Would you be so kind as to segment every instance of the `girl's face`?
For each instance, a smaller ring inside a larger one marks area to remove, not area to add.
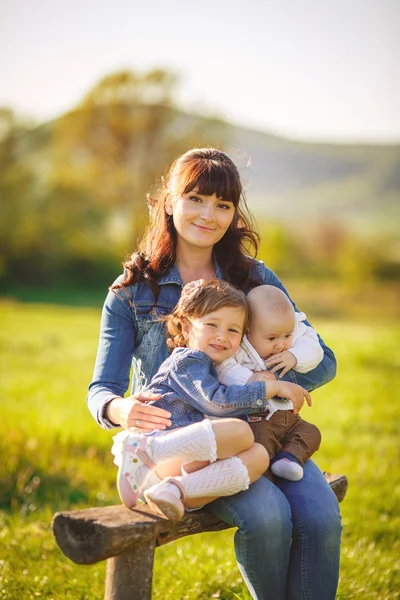
[[[190,246],[198,248],[211,248],[223,237],[230,225],[235,215],[235,208],[232,202],[227,200],[223,200],[215,195],[209,196],[199,194],[195,189],[186,194],[173,198],[170,202],[166,204],[166,210],[168,214],[173,216],[174,225],[177,232],[178,247]]]
[[[201,317],[194,319],[186,319],[183,325],[183,331],[186,337],[186,347],[199,350],[208,355],[215,364],[233,356],[239,347],[244,331],[245,314],[243,309],[239,307],[231,307],[227,306],[219,309]]]

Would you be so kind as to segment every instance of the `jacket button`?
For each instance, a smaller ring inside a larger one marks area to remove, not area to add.
[[[256,403],[258,406],[262,406],[263,402],[261,399],[258,399],[256,402]]]

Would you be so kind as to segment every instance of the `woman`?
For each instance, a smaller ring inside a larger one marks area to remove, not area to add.
[[[287,293],[278,278],[261,262],[247,257],[243,249],[250,246],[257,250],[257,238],[248,215],[238,171],[228,156],[218,150],[207,148],[188,151],[173,164],[160,197],[152,203],[151,222],[137,252],[125,264],[124,275],[118,278],[107,297],[103,310],[99,347],[93,380],[89,387],[88,405],[94,417],[106,429],[113,427],[136,427],[141,432],[163,429],[170,424],[168,412],[145,403],[160,396],[140,393],[168,355],[163,324],[159,319],[172,311],[179,299],[183,285],[193,280],[218,278],[226,280],[247,293],[251,288],[261,284],[275,285]],[[331,600],[335,598],[338,579],[341,526],[338,503],[319,469],[310,459],[305,465],[303,479],[296,483],[279,479],[276,485],[262,476],[249,489],[230,497],[218,499],[209,505],[209,510],[226,522],[239,528],[235,534],[235,551],[239,567],[253,598],[260,600]],[[320,340],[325,356],[317,368],[303,375],[290,370],[283,379],[296,382],[310,391],[334,378],[336,366],[333,352]],[[124,399],[133,362],[133,395]]]

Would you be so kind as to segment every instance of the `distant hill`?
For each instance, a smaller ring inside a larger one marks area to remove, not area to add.
[[[400,219],[400,145],[373,145],[300,142],[216,121],[219,127],[223,126],[220,133],[220,147],[228,152],[240,167],[246,187],[246,193],[249,205],[256,214],[281,221],[326,220],[348,221],[351,225],[368,228],[374,227],[387,228],[399,227]],[[213,122],[205,118],[182,114],[177,117],[177,126],[183,127],[184,122],[188,128],[196,121],[198,130],[211,131]],[[206,144],[206,134],[201,139]]]
[[[373,145],[300,142],[236,126],[220,120],[180,112],[176,112],[175,120],[168,125],[168,136],[192,129],[195,133],[193,139],[196,145],[209,145],[216,144],[230,154],[241,169],[249,205],[256,214],[265,218],[291,222],[325,220],[345,221],[359,228],[397,228],[400,221],[400,145]],[[37,173],[46,169],[46,158],[52,150],[52,134],[58,124],[59,118],[27,132],[19,147],[24,160],[37,165]],[[73,120],[73,112],[67,117]]]
[[[400,146],[386,146],[302,143],[290,140],[273,138],[265,134],[237,128],[233,131],[236,146],[244,148],[251,158],[251,165],[249,169],[248,196],[254,210],[279,219],[290,220],[324,219],[347,220],[360,224],[387,227],[399,224],[400,212]]]

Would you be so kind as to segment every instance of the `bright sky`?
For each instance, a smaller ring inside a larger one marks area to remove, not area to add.
[[[157,66],[167,67],[182,75],[178,100],[186,109],[215,114],[242,125],[304,139],[379,141],[400,141],[400,0],[202,0],[196,3],[192,0],[72,0],[61,3],[56,0],[0,0],[0,106],[7,105],[43,121],[56,116],[76,104],[100,77],[121,68],[144,70]]]

